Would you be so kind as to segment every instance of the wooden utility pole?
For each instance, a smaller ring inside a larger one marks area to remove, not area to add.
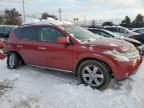
[[[25,22],[25,1],[23,0],[23,22]]]
[[[59,11],[59,19],[61,22],[61,15],[62,11],[60,7],[58,13]]]

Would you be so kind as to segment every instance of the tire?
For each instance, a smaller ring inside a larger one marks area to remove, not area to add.
[[[17,69],[19,66],[21,62],[20,56],[17,54],[13,52],[11,52],[8,54],[7,63],[7,68],[10,69]]]
[[[88,60],[80,64],[78,71],[78,76],[80,81],[87,86],[88,85],[95,89],[103,90],[107,88],[110,82],[112,77],[111,76],[111,75],[106,67],[101,63],[95,60]]]

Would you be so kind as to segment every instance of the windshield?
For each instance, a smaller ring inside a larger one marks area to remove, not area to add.
[[[69,26],[64,26],[64,30],[68,33],[72,35],[74,37],[82,42],[86,41],[90,41],[94,40],[99,37],[100,37],[100,36],[93,33],[83,28],[76,25],[67,25]]]

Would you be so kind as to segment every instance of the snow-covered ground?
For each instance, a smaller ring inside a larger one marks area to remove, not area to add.
[[[78,81],[73,74],[55,71],[43,69],[36,68],[27,66],[23,66],[16,70],[8,70],[6,67],[6,60],[2,60],[1,62],[0,60],[0,108],[144,108],[144,62],[141,66],[136,74],[132,76],[128,79],[118,84],[114,83],[114,79],[112,82],[110,87],[104,91],[102,91],[94,90],[89,87],[84,86],[78,82]]]

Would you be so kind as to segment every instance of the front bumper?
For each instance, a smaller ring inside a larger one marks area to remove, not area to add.
[[[115,78],[115,79],[119,81],[120,80],[122,80],[126,78],[135,73],[138,68],[142,62],[142,57],[140,56],[136,58],[126,62],[127,61],[117,61],[115,62],[115,66],[113,66],[113,71]]]

